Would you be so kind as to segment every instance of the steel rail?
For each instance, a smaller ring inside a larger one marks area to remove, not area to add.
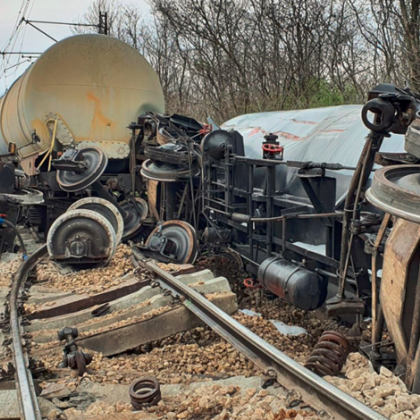
[[[337,388],[296,362],[255,334],[190,287],[185,285],[173,276],[160,268],[137,251],[133,249],[133,254],[141,266],[155,274],[162,288],[169,289],[174,295],[179,297],[185,306],[240,352],[251,360],[268,374],[274,370],[277,376],[277,381],[287,389],[299,388],[304,402],[311,407],[319,411],[326,411],[336,419],[349,420],[387,420],[384,416]]]
[[[9,301],[10,307],[10,324],[14,365],[16,373],[16,379],[19,403],[22,417],[26,420],[41,420],[41,414],[37,399],[33,382],[32,375],[29,369],[29,360],[27,354],[22,345],[22,329],[20,323],[20,317],[18,305],[19,294],[27,279],[30,272],[35,266],[41,258],[47,254],[47,246],[44,245],[31,255],[21,266],[13,281],[11,289]]]

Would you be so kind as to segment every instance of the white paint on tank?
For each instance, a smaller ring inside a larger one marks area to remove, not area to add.
[[[0,101],[0,152],[5,152],[8,142],[15,142],[20,150],[20,156],[25,157],[44,152],[50,148],[51,131],[46,128],[45,123],[47,116],[53,114],[58,115],[70,132],[76,143],[84,141],[99,142],[106,153],[109,145],[113,158],[129,144],[131,134],[127,126],[141,114],[148,111],[164,113],[164,100],[162,88],[155,72],[146,60],[138,51],[121,41],[102,35],[89,34],[74,36],[63,40],[53,45],[16,81]],[[28,146],[35,130],[40,139],[41,143]],[[116,147],[122,142],[122,148]]]

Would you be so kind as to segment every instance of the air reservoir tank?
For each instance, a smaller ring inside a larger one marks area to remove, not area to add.
[[[262,286],[283,299],[291,303],[298,308],[308,311],[317,309],[325,302],[327,295],[328,281],[316,273],[306,269],[294,263],[278,257],[270,257],[262,262],[258,272],[258,278]]]
[[[16,81],[0,100],[0,153],[6,153],[9,142],[16,142],[20,156],[27,161],[31,161],[50,148],[53,131],[56,127],[56,150],[72,144],[84,147],[94,145],[104,150],[110,159],[126,159],[130,152],[130,140],[131,134],[127,126],[141,114],[148,111],[164,113],[164,96],[158,77],[147,61],[138,51],[121,41],[104,35],[87,34],[70,37],[53,45]]]

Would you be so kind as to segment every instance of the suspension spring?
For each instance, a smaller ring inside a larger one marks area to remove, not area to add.
[[[43,208],[40,206],[31,206],[28,208],[28,212],[27,216],[29,224],[34,227],[37,226],[41,226],[42,224],[43,212]]]
[[[317,374],[321,376],[331,375],[332,376],[336,376],[341,370],[351,349],[351,345],[347,338],[343,334],[332,331],[327,331],[322,334],[319,340],[307,361],[305,367]]]
[[[144,407],[149,407],[157,404],[161,399],[161,394],[160,385],[157,379],[153,377],[142,377],[132,383],[129,389],[129,393],[132,406],[136,410],[140,410]]]

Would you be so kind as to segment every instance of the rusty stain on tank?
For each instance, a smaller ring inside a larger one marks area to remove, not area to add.
[[[102,130],[104,126],[105,127],[111,127],[112,123],[110,119],[103,115],[101,108],[100,99],[97,97],[91,92],[90,91],[87,95],[87,99],[90,101],[94,102],[94,116],[92,120],[91,126],[92,132],[92,138],[94,138],[94,133],[95,133],[97,129]]]
[[[249,136],[251,136],[261,132],[265,132],[264,133],[266,132],[260,127],[254,127],[250,133],[249,132]]]
[[[303,140],[306,137],[300,137],[296,135],[287,132],[281,131],[273,132],[273,134],[274,134],[284,138],[292,140],[297,141]],[[263,134],[263,135],[267,134],[267,130],[266,132],[262,127],[253,127],[251,131],[249,132],[248,137],[250,137],[256,134]]]
[[[7,144],[12,141],[16,143],[22,157],[47,151],[50,145],[52,132],[43,127],[48,114],[61,114],[60,118],[68,129],[60,124],[58,128],[60,134],[57,138],[57,149],[67,145],[61,143],[60,136],[67,142],[72,136],[75,141],[83,141],[102,142],[105,149],[109,142],[123,142],[129,145],[131,138],[127,125],[141,114],[148,111],[160,113],[164,113],[164,103],[163,92],[158,78],[153,69],[135,49],[114,38],[93,34],[84,34],[67,38],[51,46],[12,86],[4,97],[0,99],[0,152],[7,152]],[[31,145],[34,128],[43,143]],[[125,154],[115,157],[122,160],[126,158]],[[110,145],[109,153],[114,153],[114,148]]]
[[[164,103],[163,92],[158,78],[153,69],[137,51],[123,42],[113,38],[95,34],[84,34],[67,38],[51,46],[12,86],[4,97],[0,99],[0,153],[7,153],[7,143],[12,141],[16,143],[21,157],[46,152],[50,146],[52,131],[44,128],[45,121],[49,113],[59,115],[67,130],[59,123],[56,149],[67,146],[61,143],[60,136],[69,141],[68,130],[75,141],[101,142],[104,148],[116,158],[127,158],[126,154],[121,155],[116,153],[117,147],[111,142],[124,142],[126,151],[131,138],[127,125],[141,114],[148,111],[160,113],[164,113]],[[43,143],[31,144],[34,128]]]
[[[85,137],[81,136],[80,137],[76,137],[75,140],[75,142],[89,141],[93,140],[89,137]]]
[[[277,132],[272,133],[277,135],[280,137],[286,138],[291,140],[298,141],[302,140],[306,137],[300,137],[296,135],[286,132],[281,131],[277,131]]]
[[[343,129],[324,129],[326,130],[321,130],[318,132],[323,133],[339,133],[347,131]]]

